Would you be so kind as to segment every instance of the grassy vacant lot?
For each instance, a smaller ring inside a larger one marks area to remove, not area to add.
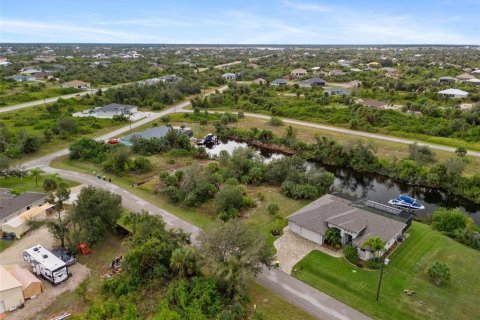
[[[26,191],[39,192],[44,192],[43,187],[43,180],[47,176],[43,175],[38,178],[38,185],[36,185],[35,179],[31,176],[23,177],[25,178],[11,177],[6,179],[4,178],[0,178],[0,187],[5,188],[12,189],[16,191],[21,193]],[[71,187],[79,185],[77,182],[67,180],[63,180]]]
[[[1,99],[0,107],[13,105],[41,99],[54,97],[79,92],[80,90],[69,88],[62,88],[58,86],[60,84],[46,83],[46,88],[41,89],[37,83],[30,82],[30,83],[7,82],[1,81],[0,84],[0,101]]]
[[[389,257],[391,261],[389,265],[385,267],[379,303],[375,301],[376,292],[379,276],[379,272],[363,270],[352,265],[343,258],[335,258],[317,251],[312,252],[296,265],[294,276],[357,309],[377,319],[480,319],[480,275],[478,267],[480,263],[480,252],[460,244],[436,231],[431,230],[430,226],[414,222],[406,241],[397,248]],[[450,282],[442,286],[436,286],[431,282],[426,274],[426,269],[435,261],[445,262],[450,268],[452,274]],[[416,291],[415,297],[408,297],[403,291],[405,289]]]

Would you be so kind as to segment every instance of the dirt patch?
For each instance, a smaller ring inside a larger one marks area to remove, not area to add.
[[[44,291],[36,299],[26,300],[24,308],[10,313],[7,319],[14,319],[18,320],[29,319],[34,315],[47,307],[55,301],[58,296],[64,293],[75,289],[80,282],[90,274],[90,270],[82,264],[77,263],[69,268],[69,272],[72,273],[72,277],[57,286],[52,285],[47,281],[41,278]],[[24,250],[40,243],[44,248],[51,249],[55,243],[55,239],[51,235],[46,228],[43,228],[29,233],[17,241],[4,251],[0,253],[0,260],[2,264],[17,264],[22,267],[31,270],[30,266],[23,260],[22,254]]]
[[[274,245],[277,250],[277,259],[280,263],[280,269],[286,273],[291,274],[293,266],[305,257],[309,253],[313,250],[321,251],[336,257],[343,255],[339,252],[332,251],[320,245],[305,239],[288,230],[285,230],[284,234],[274,242]]]

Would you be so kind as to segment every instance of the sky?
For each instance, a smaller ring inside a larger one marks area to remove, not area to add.
[[[480,0],[338,0],[334,1],[302,0],[241,0],[235,1],[223,0],[176,0],[170,1],[156,0],[80,0],[18,0],[14,1],[0,0],[0,42],[101,43],[158,43],[253,44],[461,44],[480,45]]]

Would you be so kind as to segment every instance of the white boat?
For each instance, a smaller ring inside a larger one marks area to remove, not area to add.
[[[421,210],[425,209],[424,205],[421,204],[417,202],[415,198],[412,198],[408,196],[402,195],[400,195],[399,198],[389,200],[388,203],[393,206],[410,209],[417,210]]]

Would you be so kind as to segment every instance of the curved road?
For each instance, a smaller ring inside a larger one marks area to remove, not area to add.
[[[263,286],[268,288],[291,303],[319,319],[328,320],[369,320],[370,318],[356,310],[308,285],[279,270],[264,268],[262,272],[258,275],[256,281]],[[51,168],[50,163],[53,159],[68,154],[68,149],[64,149],[49,155],[23,163],[26,169],[38,167],[49,173],[55,173],[66,179],[72,180],[87,185],[103,188],[121,196],[123,206],[130,210],[138,212],[144,210],[156,215],[162,216],[168,226],[182,229],[192,235],[192,242],[196,244],[196,238],[201,230],[192,224],[179,218],[173,214],[147,201],[112,183],[98,179],[91,175],[72,171]],[[132,128],[137,127],[170,113],[183,110],[190,103],[186,101],[168,109],[150,116],[132,124]],[[124,127],[97,138],[95,140],[105,140],[119,135],[130,130],[130,125]],[[226,90],[226,85],[219,90]]]

